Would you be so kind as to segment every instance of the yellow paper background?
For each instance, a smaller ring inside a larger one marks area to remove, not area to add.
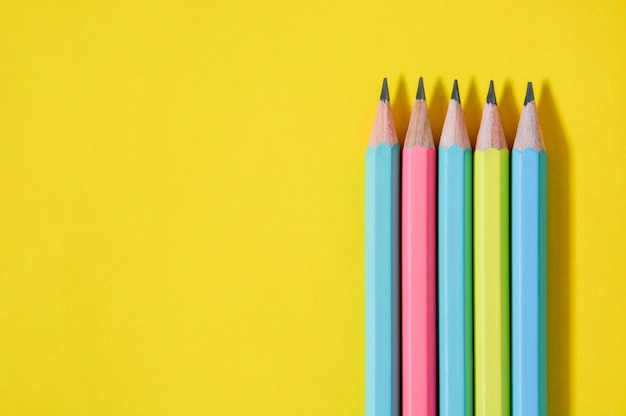
[[[489,79],[494,79],[508,140],[513,138],[527,80],[533,80],[549,158],[549,406],[551,415],[626,415],[626,266],[626,164],[624,116],[626,112],[626,4],[622,1],[321,1],[7,1],[0,4],[0,415],[361,415],[364,401],[364,258],[363,249],[364,157],[382,77],[388,76],[399,134],[405,133],[418,76],[424,76],[434,135],[439,136],[453,79],[458,78],[471,138],[475,138]]]

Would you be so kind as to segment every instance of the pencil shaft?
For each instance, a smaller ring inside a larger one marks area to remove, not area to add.
[[[402,340],[403,414],[407,416],[435,416],[437,412],[437,359],[436,342],[437,338],[436,293],[436,172],[437,154],[436,149],[416,146],[403,151],[402,169]]]
[[[475,387],[476,415],[481,416],[510,415],[510,381],[509,282],[509,150],[490,149],[485,151],[476,151],[474,158],[474,253],[475,265],[474,288],[475,300],[474,304],[475,318]]]
[[[468,416],[473,414],[473,343],[472,278],[472,153],[470,148],[463,150],[455,144],[447,149],[440,147],[438,157],[438,305],[439,329],[438,333],[439,363],[439,412],[441,416],[450,416],[457,415]]]
[[[512,398],[513,415],[534,415],[545,416],[547,411],[546,394],[546,221],[546,180],[547,168],[545,151],[537,151],[531,148],[520,151],[515,149],[512,153],[512,323]]]
[[[366,155],[366,206],[365,213],[366,225],[365,229],[366,263],[366,416],[386,415],[399,416],[400,402],[400,388],[399,357],[400,353],[399,336],[399,210],[400,148],[398,144],[390,146],[384,142],[375,148],[368,148]]]

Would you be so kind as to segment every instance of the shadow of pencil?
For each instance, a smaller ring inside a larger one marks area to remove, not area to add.
[[[439,77],[436,82],[432,93],[431,98],[428,102],[428,113],[435,146],[438,146],[444,122],[446,116],[450,98],[444,87],[442,79]]]
[[[548,210],[547,249],[548,253],[547,290],[547,378],[548,414],[563,415],[570,414],[571,336],[571,321],[570,306],[571,300],[570,263],[570,253],[572,249],[570,213],[571,191],[569,187],[570,163],[567,138],[560,119],[548,81],[544,81],[538,103],[538,116],[541,124],[548,160]]]
[[[506,80],[500,98],[497,100],[502,123],[503,128],[508,147],[510,151],[512,150],[519,120],[520,113],[519,113],[522,103],[523,102],[517,102],[514,95],[514,91],[510,80]]]
[[[484,101],[479,97],[476,78],[472,77],[469,86],[466,98],[462,101],[462,105],[467,128],[470,141],[473,149],[475,150],[476,140],[482,116],[482,104]]]
[[[412,109],[412,101],[407,93],[407,87],[405,78],[402,74],[398,81],[396,92],[391,104],[396,130],[401,147],[403,147]]]

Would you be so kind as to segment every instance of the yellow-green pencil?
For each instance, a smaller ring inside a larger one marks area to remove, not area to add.
[[[491,81],[478,135],[474,157],[474,260],[475,378],[475,408],[477,416],[510,415],[510,329],[509,318],[510,314],[509,289],[509,153],[495,97],[493,81]]]

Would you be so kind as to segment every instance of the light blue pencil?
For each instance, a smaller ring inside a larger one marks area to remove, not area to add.
[[[366,416],[377,416],[381,415],[400,416],[400,350],[399,259],[400,240],[399,235],[400,150],[390,108],[388,86],[385,78],[370,141],[366,154],[365,248],[366,266],[365,276],[366,284],[366,343],[365,348],[366,364],[365,397]]]
[[[473,414],[473,355],[472,282],[472,151],[460,102],[456,79],[443,128],[438,153],[438,319],[439,381],[439,414],[443,416],[468,416]]]
[[[531,415],[545,416],[547,412],[546,376],[546,285],[547,273],[546,242],[547,160],[542,135],[538,122],[535,102],[531,83],[528,83],[526,98],[520,118],[512,155],[512,243],[512,408],[514,416]]]

